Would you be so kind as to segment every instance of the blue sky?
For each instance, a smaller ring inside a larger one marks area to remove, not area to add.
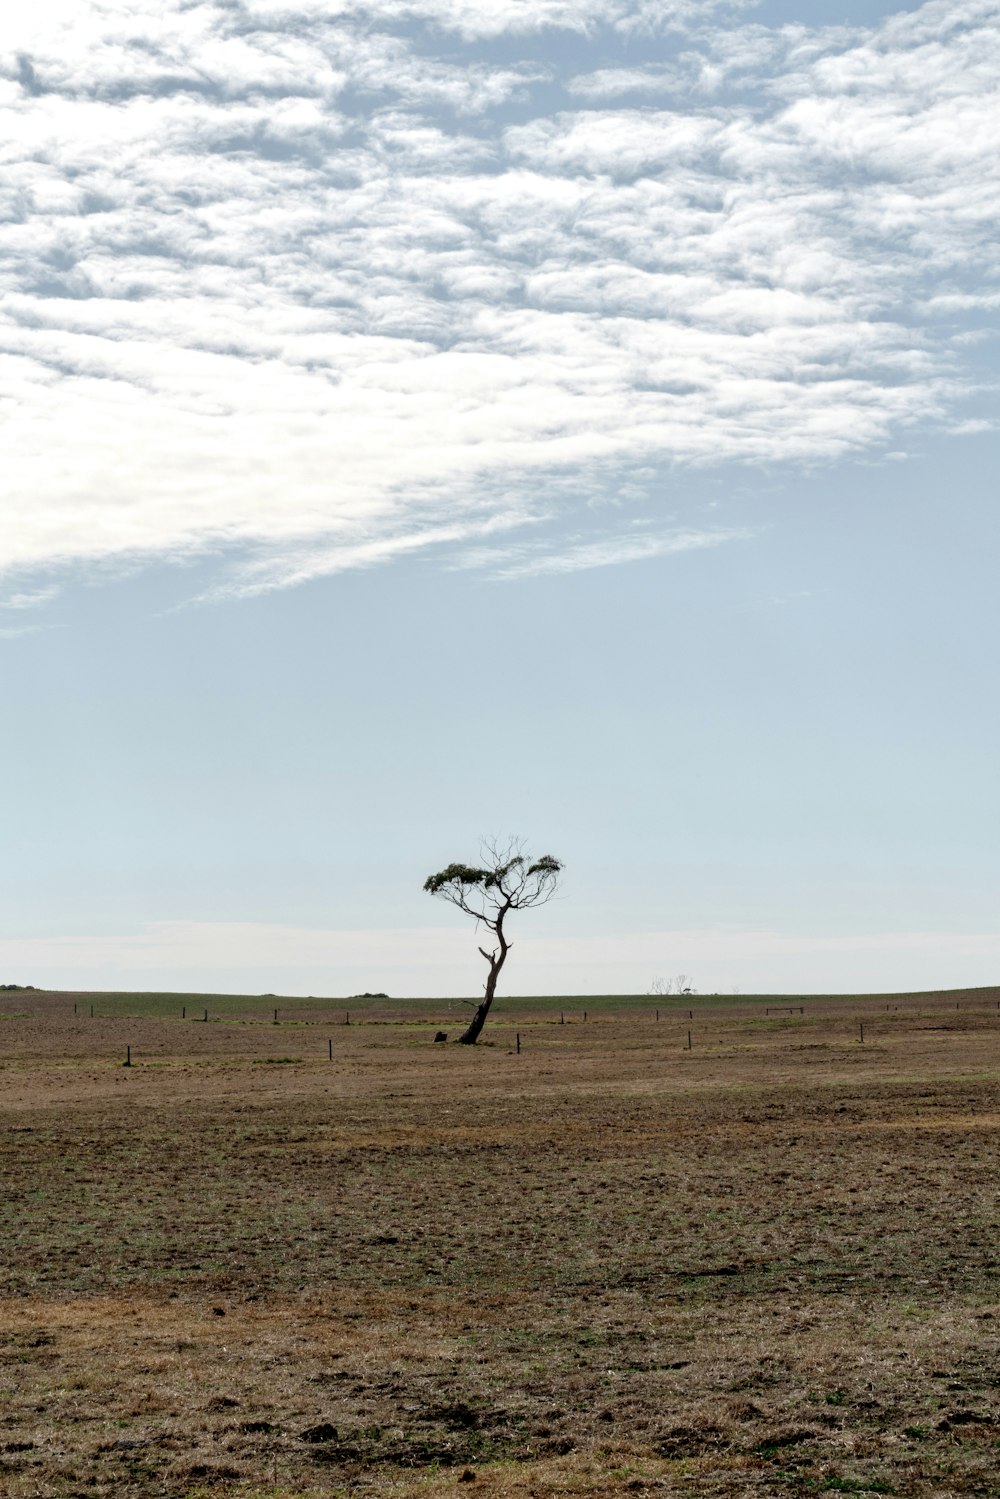
[[[724,5],[693,0],[422,0],[48,4],[8,24],[0,65],[0,652],[5,849],[0,959],[5,979],[65,986],[473,994],[482,980],[472,932],[419,888],[433,868],[475,854],[480,834],[515,832],[568,864],[559,901],[524,918],[505,977],[509,992],[634,992],[682,970],[702,989],[857,990],[994,982],[1000,970],[996,539],[1000,3]]]

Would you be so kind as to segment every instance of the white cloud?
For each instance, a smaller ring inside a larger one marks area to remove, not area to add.
[[[46,604],[58,595],[59,589],[54,584],[49,586],[11,593],[6,596],[0,595],[0,609],[17,611],[37,608]]]
[[[0,67],[0,327],[0,566],[26,572],[67,562],[236,548],[255,557],[231,588],[252,591],[432,545],[452,546],[567,505],[566,473],[587,493],[590,472],[616,465],[821,461],[896,444],[906,427],[938,420],[961,431],[965,320],[996,303],[995,246],[1000,210],[1000,3],[931,4],[867,30],[719,26],[716,6],[607,0],[385,0],[219,6],[85,1],[69,10],[43,7],[9,33]],[[572,27],[593,51],[593,67],[567,81],[574,98],[597,106],[532,114],[532,89],[558,70],[537,39],[549,27]],[[614,35],[684,24],[695,26],[676,65],[627,69],[602,65]],[[606,101],[673,77],[689,88],[669,106],[608,108]],[[527,38],[521,62],[495,64],[481,42],[500,33]],[[562,548],[567,568],[582,563],[570,515]],[[616,555],[639,555],[627,534]]]
[[[601,102],[634,94],[653,95],[678,92],[684,89],[688,81],[685,69],[663,65],[658,67],[607,68],[572,77],[565,85],[570,95]]]
[[[750,0],[488,0],[358,0],[310,0],[253,0],[248,9],[252,17],[279,21],[304,14],[361,19],[370,24],[389,24],[415,20],[458,33],[469,39],[493,38],[506,33],[530,34],[551,30],[566,30],[588,34],[601,25],[625,32],[654,32],[688,24],[722,12],[732,13],[744,7]]]
[[[20,981],[65,988],[305,994],[343,996],[359,990],[384,990],[396,996],[472,995],[481,989],[483,964],[461,926],[341,930],[230,922],[153,922],[133,931],[89,937],[0,938],[0,965]],[[1000,938],[994,933],[942,931],[846,933],[802,933],[722,927],[628,932],[591,936],[523,934],[505,979],[511,994],[643,993],[654,974],[685,971],[702,993],[738,985],[743,992],[811,993],[919,989],[989,983],[1000,960]]]
[[[697,116],[665,111],[633,110],[616,112],[590,111],[583,114],[561,115],[510,130],[505,137],[508,154],[516,161],[523,160],[540,173],[565,175],[571,173],[629,178],[662,173],[681,163],[689,167],[720,142],[721,123],[709,116]]]
[[[460,560],[460,565],[488,568],[496,578],[560,574],[637,561],[689,551],[713,548],[735,540],[747,539],[751,533],[745,529],[718,529],[708,531],[636,532],[632,534],[607,537],[592,541],[563,543],[556,552],[526,543],[504,548],[475,548]]]
[[[17,639],[27,635],[37,633],[41,627],[37,625],[15,626],[17,627],[6,626],[0,627],[0,640],[8,640]]]

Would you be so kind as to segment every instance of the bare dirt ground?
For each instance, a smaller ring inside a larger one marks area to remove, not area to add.
[[[356,1006],[353,1017],[289,1001],[276,1027],[265,999],[182,1023],[174,1003],[92,1003],[92,996],[0,995],[0,1492],[5,1496],[262,1496],[615,1495],[1000,1495],[1000,989],[958,995],[826,1000],[659,1001],[660,1006],[581,1000],[503,1008],[478,1049],[432,1044],[441,1008]]]

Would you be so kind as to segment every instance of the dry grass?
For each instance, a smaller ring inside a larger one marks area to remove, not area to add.
[[[375,1496],[669,1494],[714,1496],[855,1493],[1000,1496],[1000,1242],[996,1163],[1000,1131],[1000,993],[915,997],[883,1002],[804,1001],[805,1015],[766,1014],[763,1000],[675,1005],[592,1009],[519,1006],[520,1056],[505,1022],[476,1050],[431,1044],[441,1009],[414,1007],[404,1025],[370,1007],[348,1028],[314,1006],[275,1028],[262,999],[205,1026],[154,1015],[75,1016],[65,996],[6,995],[0,1027],[0,1348],[0,1493],[19,1499],[40,1495],[274,1496],[367,1492]]]

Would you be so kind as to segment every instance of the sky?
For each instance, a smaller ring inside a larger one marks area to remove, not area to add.
[[[421,890],[425,876],[508,832],[566,863],[558,899],[520,918],[501,988],[510,993],[638,993],[681,972],[700,992],[862,992],[1000,983],[1000,695],[997,691],[1000,243],[1000,0],[760,0],[41,0],[6,17],[0,43],[0,920],[0,980],[64,988],[467,996],[485,977],[471,923]]]

